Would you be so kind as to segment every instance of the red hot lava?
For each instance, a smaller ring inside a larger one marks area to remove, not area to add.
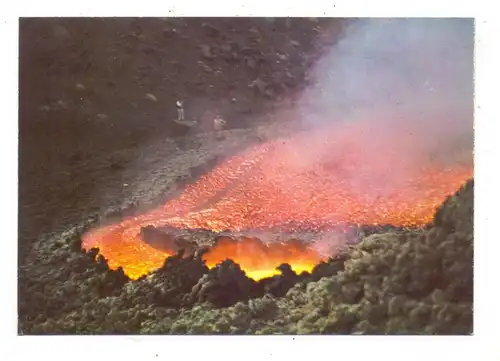
[[[148,213],[126,219],[119,223],[92,230],[83,237],[83,248],[98,247],[112,268],[122,267],[127,275],[135,279],[160,267],[170,254],[153,249],[139,238],[140,228],[148,225],[211,229],[215,231],[230,230],[285,228],[290,231],[303,224],[313,229],[348,224],[408,226],[421,226],[431,221],[437,207],[473,175],[472,165],[456,163],[450,167],[431,160],[420,148],[425,139],[415,131],[392,127],[390,133],[383,128],[373,129],[366,123],[356,123],[273,141],[252,148],[229,159],[185,189],[179,197]],[[228,257],[236,261],[251,278],[259,279],[275,273],[274,267],[287,262],[298,272],[311,270],[323,258],[312,249],[296,247],[286,243],[260,248],[250,241],[237,244],[221,242],[203,256],[211,268]]]

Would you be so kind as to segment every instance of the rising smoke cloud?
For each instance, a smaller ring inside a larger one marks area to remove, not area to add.
[[[302,124],[314,128],[329,126],[338,123],[363,122],[378,129],[385,128],[383,133],[390,138],[399,136],[403,128],[420,136],[413,154],[438,155],[447,159],[456,158],[454,153],[468,151],[470,156],[468,161],[472,162],[473,124],[473,54],[474,24],[472,19],[359,19],[345,29],[344,36],[318,63],[311,73],[314,83],[302,96],[299,103],[299,111]]]

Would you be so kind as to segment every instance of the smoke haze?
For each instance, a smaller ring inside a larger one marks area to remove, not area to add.
[[[300,167],[322,157],[335,157],[334,152],[351,148],[359,155],[358,159],[372,159],[375,152],[379,157],[376,170],[380,171],[384,164],[390,164],[392,170],[398,162],[401,167],[415,167],[431,161],[452,165],[456,163],[472,165],[473,129],[473,58],[474,24],[472,19],[363,19],[353,21],[345,30],[343,37],[318,63],[311,73],[313,85],[302,94],[297,110],[302,125],[317,131],[315,135],[306,136],[301,146],[301,157],[295,156],[292,163]],[[337,147],[323,146],[323,138],[335,135]]]
[[[303,102],[314,107],[317,114],[328,115],[329,122],[342,118],[363,115],[374,109],[389,109],[392,114],[414,114],[423,117],[433,114],[446,115],[455,119],[454,124],[471,131],[473,107],[473,21],[469,19],[372,19],[355,21],[347,28],[343,37],[335,47],[319,62],[313,71],[312,77],[316,80],[316,84],[303,95]],[[325,122],[324,117],[305,117],[306,122]]]

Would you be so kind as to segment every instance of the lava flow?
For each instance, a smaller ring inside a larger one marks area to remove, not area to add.
[[[142,227],[150,225],[157,227],[170,226],[186,229],[202,228],[217,231],[229,230],[238,231],[257,229],[280,229],[288,231],[306,228],[316,230],[346,224],[409,226],[421,226],[431,221],[437,207],[473,175],[472,165],[459,163],[446,165],[431,159],[419,150],[422,139],[417,133],[400,129],[395,139],[393,126],[390,134],[383,131],[388,128],[373,129],[365,124],[359,123],[271,141],[263,145],[256,146],[229,159],[193,184],[187,186],[179,197],[148,213],[125,219],[119,223],[92,230],[83,237],[83,248],[98,247],[112,268],[122,267],[128,276],[135,279],[160,267],[169,253],[157,250],[144,243],[139,236]],[[260,279],[277,273],[274,267],[288,262],[296,272],[311,271],[323,258],[311,248],[299,246],[293,242],[263,246],[251,241],[234,242],[224,241],[217,244],[203,256],[210,268],[229,257],[239,264],[249,277]]]
[[[275,268],[284,263],[290,264],[295,272],[299,274],[304,271],[310,272],[315,266],[322,261],[322,257],[314,250],[299,241],[292,240],[282,243],[275,243],[267,245],[258,239],[244,237],[236,240],[232,238],[227,237],[218,241],[215,247],[212,248],[209,253],[204,256],[207,265],[210,269],[215,266],[223,260],[228,259],[235,260],[246,273],[248,277],[257,280],[274,275],[280,272]]]

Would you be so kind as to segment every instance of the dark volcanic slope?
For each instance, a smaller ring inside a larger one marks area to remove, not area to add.
[[[142,149],[152,141],[182,134],[186,131],[171,122],[175,115],[175,100],[185,99],[187,117],[199,119],[204,125],[216,111],[226,118],[230,127],[241,127],[257,121],[258,115],[268,111],[285,95],[293,95],[305,85],[307,70],[320,53],[322,43],[334,41],[343,23],[339,20],[283,19],[123,19],[21,19],[20,24],[20,80],[19,223],[21,254],[40,235],[78,222],[87,215],[123,198],[122,186],[125,181],[127,167],[139,157],[144,157]],[[106,202],[100,199],[106,193]]]

